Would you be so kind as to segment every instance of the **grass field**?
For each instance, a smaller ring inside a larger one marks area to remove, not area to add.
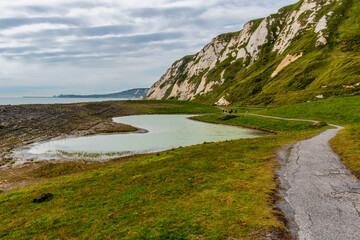
[[[330,123],[342,125],[355,125],[360,123],[360,96],[355,96],[351,97],[337,97],[321,100],[305,103],[274,108],[257,110],[253,110],[249,109],[249,111],[261,114],[274,116],[316,120],[325,122]]]
[[[132,161],[79,174],[55,179],[35,187],[12,192],[0,196],[0,231],[4,239],[49,238],[109,239],[114,238],[137,239],[195,239],[199,237],[206,239],[225,239],[229,237],[253,239],[259,239],[275,228],[285,228],[275,215],[281,214],[272,208],[273,195],[276,191],[276,183],[273,178],[276,165],[273,159],[274,150],[291,141],[302,139],[314,134],[318,131],[309,131],[296,134],[285,134],[281,136],[268,136],[263,138],[206,144],[164,152]],[[53,199],[42,203],[35,203],[31,201],[45,193],[54,193]]]
[[[307,123],[289,123],[279,120],[268,123],[257,117],[246,117],[246,122],[250,126],[266,129],[278,133],[255,139],[246,139],[216,143],[208,143],[145,156],[134,157],[128,162],[115,162],[98,166],[69,163],[64,165],[60,164],[49,164],[26,174],[48,180],[34,187],[21,189],[0,195],[0,237],[5,239],[50,238],[111,239],[115,238],[134,239],[225,239],[229,238],[256,239],[265,238],[266,234],[288,234],[283,222],[276,218],[282,214],[272,205],[275,200],[276,184],[274,171],[277,167],[274,157],[274,152],[286,143],[306,138],[322,131]],[[222,118],[220,123],[244,126],[244,122],[238,122],[220,115],[207,115],[206,118]],[[33,199],[37,198],[46,193],[53,194],[52,198],[42,203],[33,203]],[[141,110],[148,108],[152,103],[144,102]],[[153,109],[148,112],[160,113]],[[211,112],[221,111],[215,108]]]
[[[287,132],[296,132],[306,130],[311,130],[315,128],[314,123],[309,122],[293,121],[287,121],[267,118],[254,116],[245,114],[238,114],[236,115],[206,115],[193,117],[193,119],[201,121],[216,123],[231,125],[248,127],[249,128],[254,128],[276,133]],[[321,128],[325,125],[320,125]]]

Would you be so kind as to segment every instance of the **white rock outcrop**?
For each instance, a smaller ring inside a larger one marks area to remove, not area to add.
[[[326,15],[325,15],[321,18],[316,26],[315,31],[315,33],[318,33],[318,38],[316,44],[316,46],[324,45],[327,43],[327,39],[328,35],[323,31],[327,29],[328,19],[332,16],[334,12],[330,12]]]
[[[222,106],[226,106],[230,105],[230,102],[227,101],[225,97],[225,96],[221,97],[216,103],[217,105]]]
[[[300,31],[314,27],[317,24],[316,19],[318,11],[325,6],[331,3],[336,0],[325,0],[321,1],[317,0],[305,0],[303,4],[301,5],[299,9],[292,12],[286,17],[285,22],[288,23],[285,28],[281,31],[279,36],[272,51],[278,51],[279,54],[283,53],[288,47],[291,43],[292,40]]]
[[[246,50],[252,58],[252,62],[256,61],[261,50],[261,46],[263,46],[269,40],[267,39],[269,32],[268,28],[269,26],[269,22],[268,18],[265,18],[261,23],[254,33],[252,34],[246,47]]]

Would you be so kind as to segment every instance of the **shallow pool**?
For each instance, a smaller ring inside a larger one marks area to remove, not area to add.
[[[118,117],[113,119],[115,122],[128,124],[149,131],[146,133],[133,133],[91,136],[87,137],[68,138],[64,139],[35,144],[26,149],[19,152],[17,157],[24,159],[35,159],[39,160],[73,158],[91,159],[96,160],[107,159],[120,156],[159,151],[184,146],[199,144],[206,142],[213,142],[244,138],[252,138],[260,136],[259,131],[245,128],[215,124],[201,122],[188,119],[191,115],[138,115],[134,116]]]

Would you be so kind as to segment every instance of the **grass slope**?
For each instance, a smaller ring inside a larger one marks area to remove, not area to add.
[[[354,96],[352,97],[338,97],[321,100],[305,103],[274,108],[270,108],[263,110],[250,110],[250,111],[261,114],[281,117],[285,117],[316,120],[334,124],[347,125],[360,124],[360,96]]]

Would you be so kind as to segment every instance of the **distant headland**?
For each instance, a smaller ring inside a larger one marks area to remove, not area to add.
[[[133,89],[127,90],[120,92],[105,94],[101,94],[81,95],[75,95],[77,94],[66,95],[62,94],[53,96],[52,98],[119,98],[136,99],[140,99],[145,98],[149,89],[150,88],[137,88]],[[28,96],[27,96],[23,98],[33,98]]]

